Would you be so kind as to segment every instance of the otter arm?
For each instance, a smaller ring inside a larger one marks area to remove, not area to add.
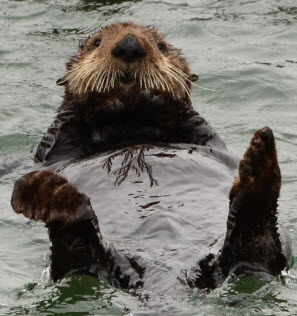
[[[198,112],[194,110],[192,106],[182,102],[181,101],[159,96],[153,96],[149,93],[144,92],[139,94],[135,107],[135,112],[137,113],[138,121],[140,121],[144,118],[152,118],[150,124],[155,128],[155,132],[160,130],[159,141],[169,143],[180,143],[197,144],[197,145],[214,147],[221,150],[227,150],[226,146],[219,136],[209,125],[204,118],[200,116]],[[146,125],[144,120],[142,126]]]
[[[182,141],[180,142],[191,143],[204,146],[205,145],[216,148],[222,150],[227,150],[226,145],[220,137],[205,120],[205,119],[200,116],[199,113],[194,110],[189,110],[186,112],[180,115],[184,116],[183,117],[176,133],[176,137]]]
[[[115,102],[110,104],[99,100],[99,104],[88,103],[81,109],[74,106],[70,109],[61,109],[54,121],[42,139],[37,149],[35,156],[35,162],[48,166],[58,162],[73,160],[84,157],[107,150],[116,145],[113,138],[114,134],[120,135],[120,140],[125,136],[124,127],[117,123],[113,123],[115,116],[117,116],[120,109],[114,106]]]
[[[75,188],[68,183],[66,179],[52,172],[43,170],[29,173],[18,180],[15,184],[11,200],[11,205],[16,213],[21,213],[30,219],[43,221],[48,229],[49,233],[49,237],[52,243],[51,268],[52,279],[56,280],[62,277],[69,272],[74,271],[78,271],[87,273],[90,267],[95,264],[102,253],[100,246],[98,222],[90,203],[89,199],[84,195],[77,192]]]
[[[59,113],[52,124],[49,128],[47,132],[42,139],[37,149],[35,156],[35,162],[40,162],[46,165],[50,165],[56,162],[65,160],[70,158],[73,159],[80,157],[84,154],[83,145],[87,143],[81,138],[87,134],[86,127],[80,122],[76,118],[77,115],[75,111],[65,109]]]
[[[116,100],[111,104],[100,103],[100,107],[96,108],[96,104],[88,103],[81,109],[72,110],[68,109],[61,110],[39,144],[35,157],[35,161],[47,166],[60,161],[72,160],[80,157],[87,156],[114,148],[125,147],[138,144],[173,143],[187,143],[213,147],[226,151],[226,146],[219,136],[197,112],[187,105],[175,100],[167,100],[161,97],[153,97],[148,93],[140,93],[134,104],[118,107]]]
[[[281,183],[281,177],[277,159],[274,137],[270,128],[264,128],[256,132],[245,155],[239,166],[239,175],[230,192],[230,208],[227,223],[227,230],[223,246],[219,255],[215,256],[211,254],[198,263],[198,267],[192,270],[193,274],[188,279],[190,286],[196,286],[200,288],[216,288],[231,272],[237,276],[252,274],[268,274],[274,276],[280,274],[283,269],[288,269],[291,256],[290,239],[283,238],[281,229],[277,223],[277,204]]]
[[[114,248],[103,241],[99,230],[97,218],[93,210],[88,197],[78,192],[65,178],[58,174],[47,170],[42,170],[29,173],[18,180],[15,185],[11,200],[12,207],[16,213],[20,213],[32,220],[36,221],[40,220],[45,223],[49,233],[49,238],[52,243],[51,252],[51,277],[55,281],[63,277],[68,274],[88,274],[108,280],[112,285],[122,288],[137,287],[140,283],[139,276],[131,267],[128,260],[122,257]]]

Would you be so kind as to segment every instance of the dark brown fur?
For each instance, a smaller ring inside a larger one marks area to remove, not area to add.
[[[239,176],[232,188],[230,194],[230,210],[227,225],[227,233],[224,247],[223,248],[223,256],[230,258],[234,256],[233,261],[247,261],[248,258],[253,258],[253,263],[264,270],[269,271],[274,275],[278,274],[280,270],[287,266],[286,259],[282,252],[280,240],[277,227],[277,202],[279,195],[281,184],[281,176],[278,164],[277,156],[274,137],[271,130],[266,127],[256,132],[252,139],[249,147],[239,165]]]
[[[43,221],[47,225],[49,226],[55,223],[61,223],[65,227],[82,221],[89,220],[95,221],[94,223],[98,231],[98,225],[96,217],[90,204],[89,200],[85,195],[80,193],[63,177],[51,171],[43,170],[39,171],[35,171],[25,175],[16,182],[11,200],[12,207],[16,213],[21,213],[30,219]]]
[[[230,193],[230,206],[225,240],[221,252],[217,257],[211,254],[199,262],[199,266],[194,272],[198,277],[188,280],[189,285],[193,287],[213,289],[223,282],[232,270],[233,275],[246,275],[267,272],[275,276],[280,273],[283,269],[289,269],[289,264],[285,255],[283,252],[277,224],[277,202],[279,195],[281,183],[281,176],[278,164],[277,156],[274,137],[272,131],[267,127],[257,131],[254,135],[246,152],[239,166],[239,175],[234,183]]]

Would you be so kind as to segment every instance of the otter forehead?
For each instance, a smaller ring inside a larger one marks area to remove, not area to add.
[[[90,49],[99,42],[101,47],[100,52],[104,53],[108,53],[122,41],[125,37],[130,36],[135,37],[142,45],[153,46],[156,50],[154,54],[161,55],[161,53],[158,49],[163,51],[167,48],[173,49],[173,47],[166,42],[164,35],[155,29],[151,27],[147,26],[137,25],[133,23],[117,23],[105,27],[87,39],[83,45],[86,49]]]
[[[191,89],[191,73],[186,59],[180,54],[180,50],[175,48],[167,42],[164,36],[152,27],[138,25],[131,23],[118,23],[105,27],[87,39],[81,46],[76,55],[72,57],[67,65],[67,72],[58,83],[66,85],[66,91],[73,94],[82,95],[97,93],[98,94],[111,94],[116,97],[127,95],[136,95],[141,91],[146,90],[175,99],[191,103],[190,91]]]

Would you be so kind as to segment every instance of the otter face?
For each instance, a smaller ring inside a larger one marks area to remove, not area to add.
[[[190,89],[191,91],[191,82],[198,78],[191,74],[187,61],[180,55],[180,51],[174,48],[165,40],[164,36],[154,29],[150,27],[136,25],[132,23],[117,23],[104,28],[86,40],[77,53],[70,61],[67,65],[67,72],[57,83],[61,85],[66,85],[66,91],[77,96],[81,96],[89,94],[112,95],[118,97],[119,99],[137,95],[140,91],[148,90],[158,95],[162,95],[191,104]]]

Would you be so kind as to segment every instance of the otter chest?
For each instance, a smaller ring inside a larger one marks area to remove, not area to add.
[[[125,149],[110,154],[96,156],[68,165],[61,173],[80,191],[88,195],[98,218],[102,234],[108,241],[116,245],[120,253],[144,262],[145,266],[154,265],[162,266],[167,271],[174,271],[175,276],[182,270],[192,267],[199,258],[209,253],[209,246],[215,246],[219,236],[225,234],[226,222],[228,211],[228,192],[233,179],[233,169],[222,163],[217,157],[207,155],[207,148],[198,146],[181,148],[171,148],[139,146]]]

